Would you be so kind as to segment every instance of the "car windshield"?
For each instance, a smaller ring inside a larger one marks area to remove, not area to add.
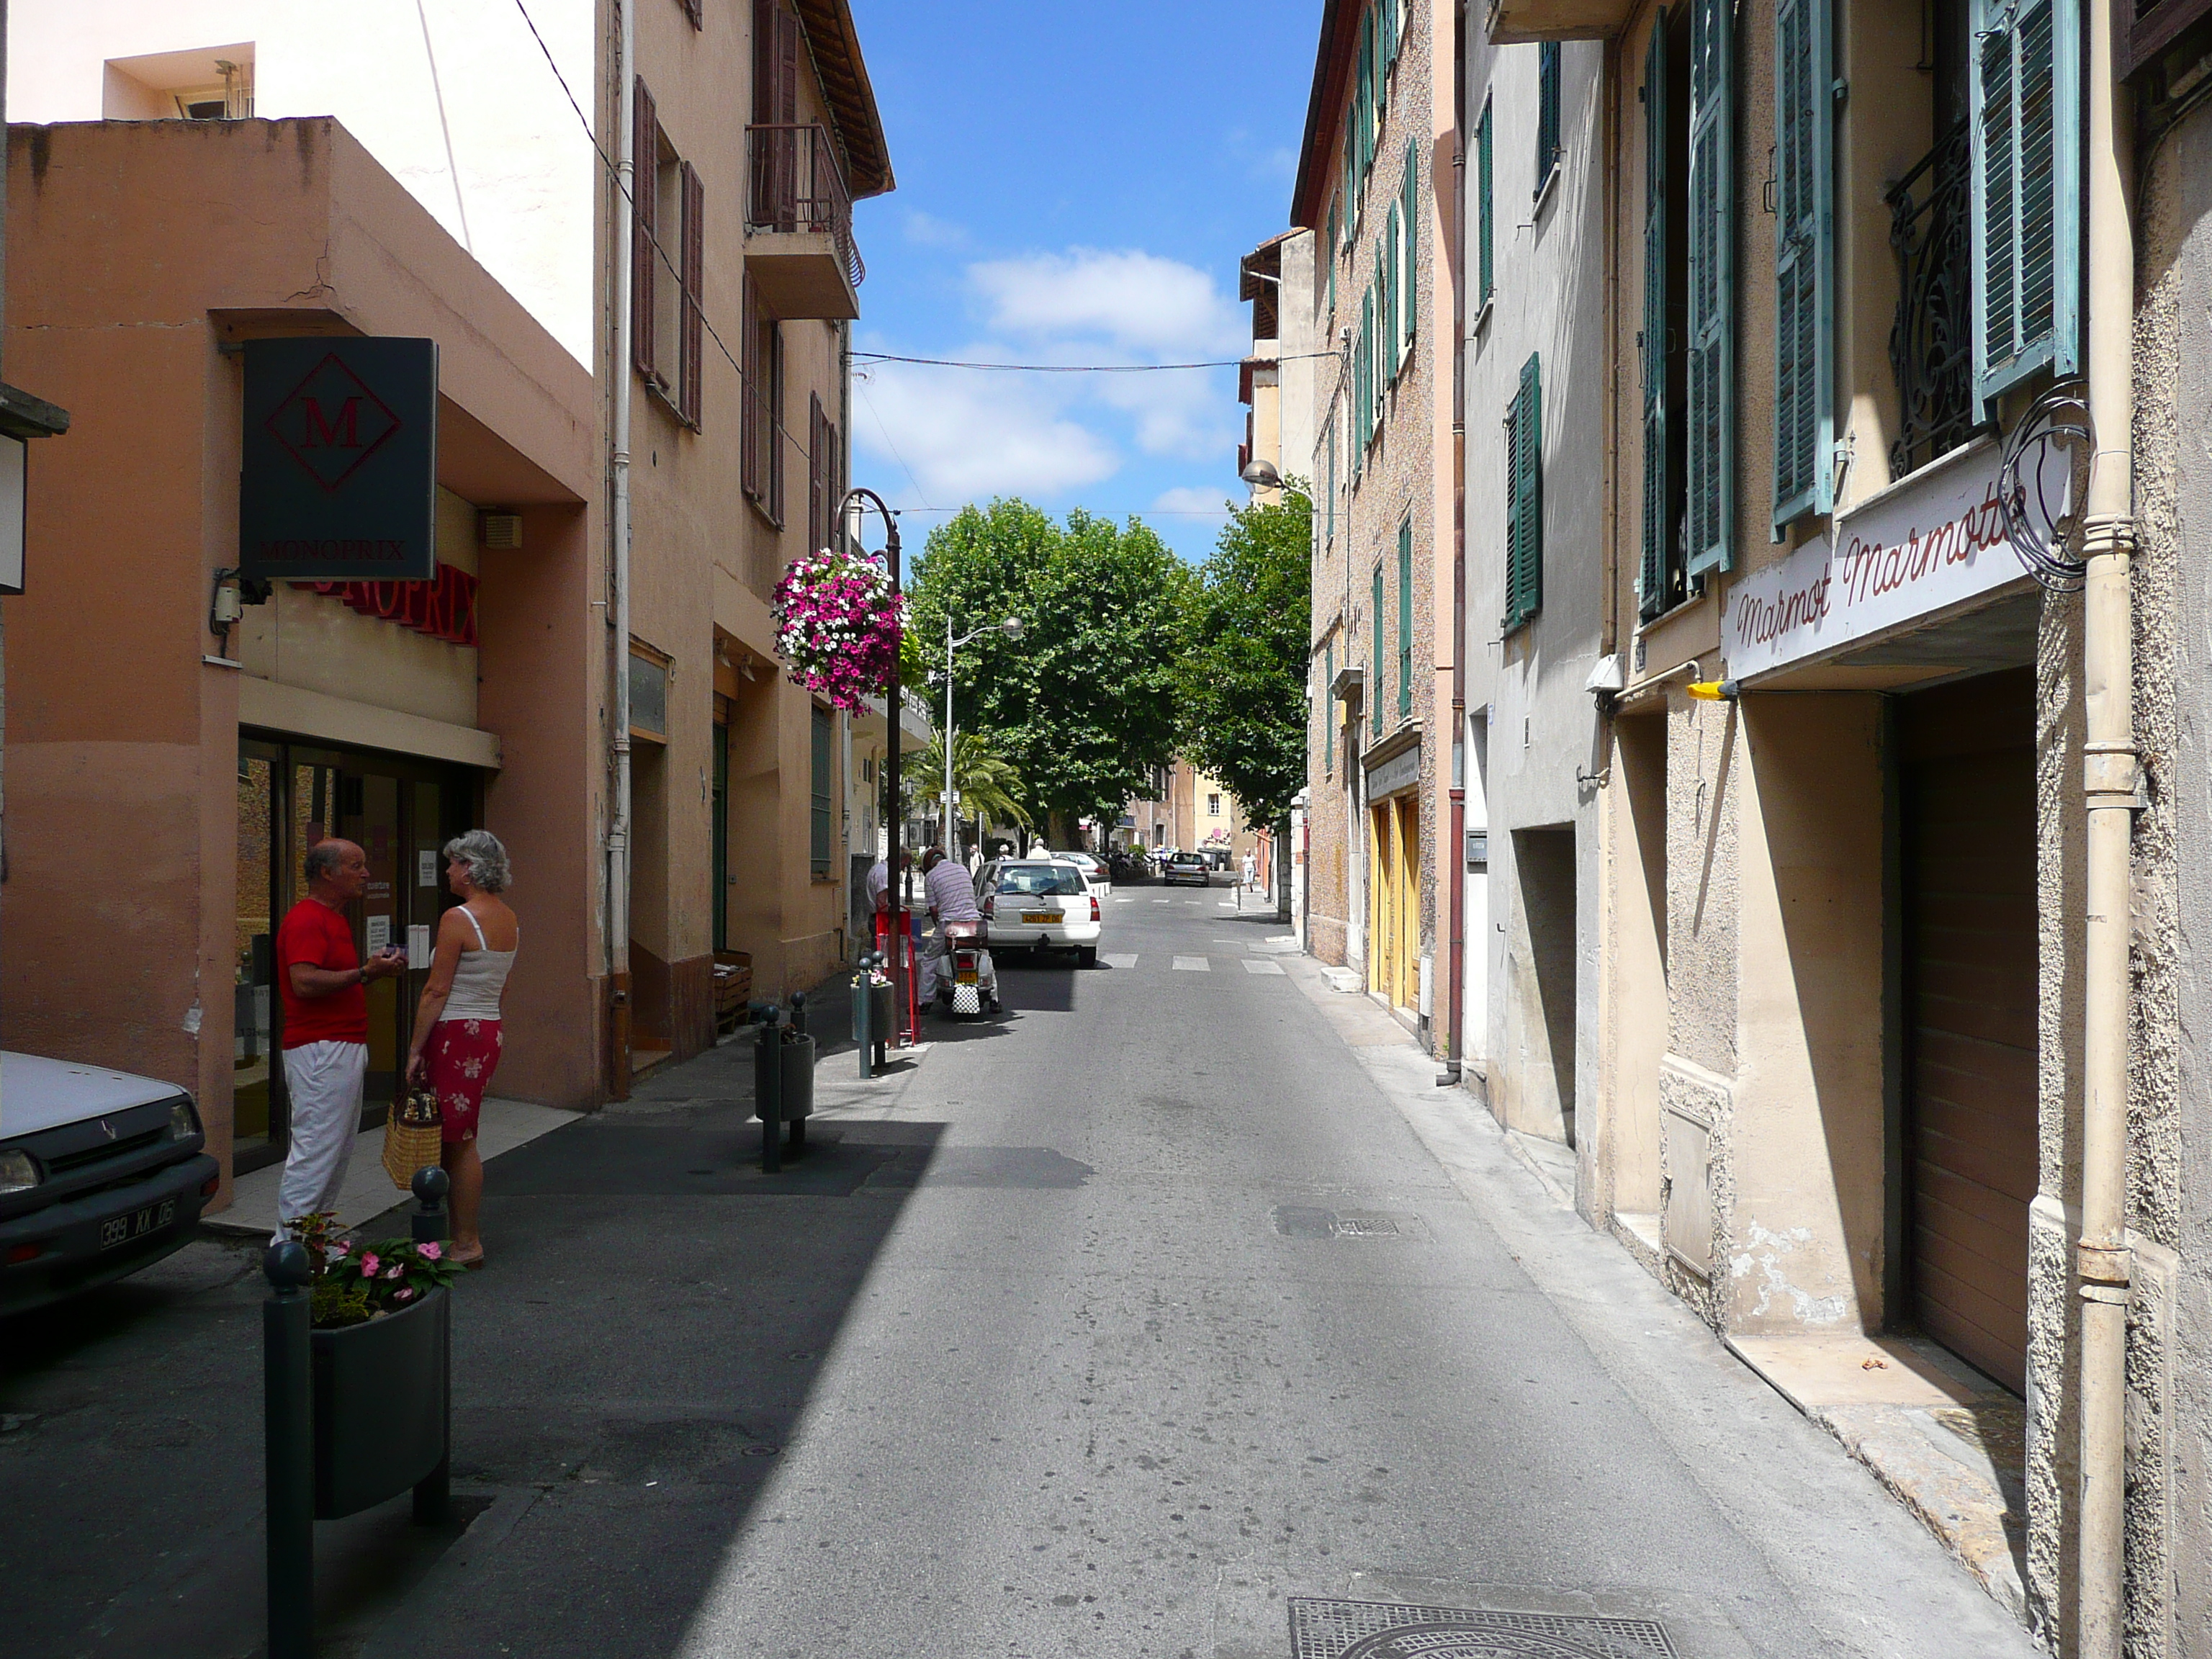
[[[1079,870],[1068,866],[1036,865],[1011,866],[1002,870],[997,891],[1018,896],[1079,896],[1085,890],[1083,878]]]

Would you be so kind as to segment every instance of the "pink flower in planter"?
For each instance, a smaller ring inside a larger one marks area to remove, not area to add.
[[[360,1260],[360,1271],[366,1276],[374,1276],[377,1273],[380,1264],[380,1258],[372,1252],[364,1252]]]
[[[383,1273],[382,1277],[390,1279],[399,1279],[405,1273],[404,1263],[393,1262]]]
[[[441,1246],[435,1242],[426,1242],[416,1246],[417,1254],[425,1260],[435,1261],[442,1258],[443,1253]]]

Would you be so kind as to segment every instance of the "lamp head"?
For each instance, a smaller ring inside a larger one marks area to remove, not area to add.
[[[1240,473],[1241,481],[1255,489],[1280,489],[1283,482],[1276,466],[1263,459],[1255,459],[1246,465]]]
[[[1009,638],[1018,639],[1024,630],[1025,624],[1022,618],[1016,617],[1010,617],[1000,622],[1000,628]]]

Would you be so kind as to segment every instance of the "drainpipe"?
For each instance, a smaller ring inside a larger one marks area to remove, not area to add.
[[[1469,757],[1466,744],[1465,303],[1466,153],[1465,123],[1467,12],[1464,3],[1453,4],[1452,103],[1454,112],[1450,232],[1444,257],[1434,263],[1438,270],[1448,272],[1452,284],[1452,383],[1450,412],[1453,532],[1453,583],[1449,842],[1443,852],[1449,870],[1449,907],[1447,1071],[1456,1079],[1462,1078],[1466,1055],[1464,990],[1466,941],[1465,785]]]
[[[634,187],[635,168],[635,0],[619,0],[617,201],[614,205],[616,346],[610,379],[612,387],[611,519],[612,542],[613,723],[614,795],[607,837],[607,950],[611,1000],[609,1076],[611,1098],[625,1100],[629,1094],[630,983],[630,843],[632,791],[629,658],[630,634],[630,492],[632,290],[635,257]]]
[[[2079,1652],[2082,1659],[2121,1659],[2124,1631],[2125,1318],[2131,1267],[2125,1231],[2132,826],[2140,772],[2132,731],[2132,333],[2135,266],[2129,187],[2132,137],[2113,67],[2112,0],[2091,0],[2087,9],[2087,371],[2092,427],[2098,447],[2088,485],[2082,652],[2086,722],[2087,889],[2081,1233],[2076,1255],[2082,1299]]]

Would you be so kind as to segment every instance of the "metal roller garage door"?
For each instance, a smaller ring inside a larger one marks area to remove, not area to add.
[[[2028,1206],[2037,1182],[2036,1081],[2037,932],[2033,671],[2014,671],[1979,678],[1901,699],[1897,730],[1901,788],[1906,1156],[1912,1311],[1922,1330],[2014,1390],[2025,1390]]]

